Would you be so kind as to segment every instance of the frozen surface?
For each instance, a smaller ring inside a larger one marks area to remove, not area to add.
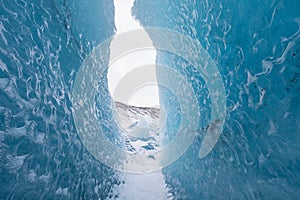
[[[139,197],[138,199],[204,199],[300,199],[300,140],[299,136],[300,124],[299,86],[300,70],[300,5],[298,1],[290,0],[201,1],[145,0],[135,0],[133,11],[134,15],[144,26],[168,28],[188,35],[198,40],[216,62],[226,90],[227,102],[226,119],[222,134],[213,150],[205,158],[199,159],[199,150],[206,132],[212,124],[208,123],[211,116],[211,103],[205,82],[193,67],[184,60],[166,52],[158,52],[157,63],[165,64],[179,71],[191,82],[201,109],[201,117],[198,136],[186,153],[173,164],[154,174],[141,176],[116,172],[95,159],[85,148],[76,132],[73,120],[71,102],[71,90],[79,68],[87,54],[102,41],[114,34],[113,1],[105,0],[75,1],[55,0],[44,1],[22,0],[9,1],[1,0],[0,7],[0,199],[30,199],[34,198],[47,199],[121,199]],[[129,136],[120,135],[119,129],[113,119],[112,100],[108,94],[107,81],[105,75],[100,81],[102,85],[96,98],[99,111],[99,122],[108,138],[130,150],[137,151],[160,149],[160,142],[167,143],[175,136],[170,132],[178,128],[180,108],[174,97],[165,90],[160,90],[160,98],[167,114],[166,134],[158,137],[155,117],[141,109],[141,115],[130,115],[131,121],[124,119],[119,125],[135,131]],[[160,82],[168,78],[165,74],[158,72],[157,77]],[[102,54],[108,64],[108,50]],[[127,139],[132,139],[126,147]]]
[[[118,123],[122,128],[125,139],[126,150],[132,153],[151,153],[151,151],[159,151],[161,148],[159,134],[159,122],[160,110],[156,108],[151,108],[130,106],[116,101],[116,118],[118,119]],[[118,196],[118,199],[123,200],[138,200],[142,199],[146,200],[159,199],[172,199],[172,194],[170,193],[161,170],[150,173],[142,174],[124,173],[120,173],[119,179],[121,184],[113,188],[113,192],[114,196]]]
[[[300,139],[299,135],[300,125],[299,113],[300,19],[299,13],[300,5],[297,1],[219,1],[158,1],[136,0],[133,12],[136,17],[144,26],[168,28],[188,35],[199,40],[202,45],[216,61],[224,83],[227,97],[227,114],[224,129],[218,142],[210,154],[202,159],[198,159],[198,153],[203,137],[203,131],[187,152],[176,162],[163,170],[167,183],[176,199],[298,199],[300,195]],[[193,67],[180,58],[166,52],[159,52],[157,62],[174,68],[186,75],[191,81],[198,94],[198,101],[201,108],[202,126],[204,131],[210,116],[209,95],[202,79],[194,72]],[[176,129],[176,115],[178,111],[174,99],[168,91],[160,90],[160,97],[170,118],[175,120],[168,120],[168,127],[167,138],[172,136],[172,130]],[[158,73],[158,82],[168,78],[167,74]]]
[[[119,184],[114,172],[92,157],[82,144],[75,129],[71,109],[71,90],[74,79],[84,57],[94,45],[113,34],[113,5],[111,1],[23,1],[19,0],[13,1],[2,0],[0,4],[0,199],[103,199],[110,196],[112,185]]]

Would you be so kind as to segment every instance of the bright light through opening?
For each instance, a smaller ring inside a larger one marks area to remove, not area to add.
[[[124,56],[113,62],[110,59],[110,66],[108,70],[108,84],[109,90],[114,100],[117,101],[134,106],[147,107],[159,107],[159,96],[156,75],[155,65],[157,53],[153,45],[153,50],[144,50],[136,52],[131,53]],[[113,95],[116,88],[121,79],[127,74],[132,72],[135,69],[146,65],[151,67],[151,73],[148,72],[148,75],[154,78],[155,82],[144,86],[141,86],[130,94],[129,93],[130,99],[124,99],[119,95],[118,99],[115,99],[114,95]],[[115,10],[115,18],[116,34],[118,34],[137,29],[143,29],[137,21],[133,17],[131,14],[131,9],[135,0],[114,0]],[[119,46],[112,44],[117,42],[113,40],[112,42],[110,51],[113,52]],[[151,40],[145,30],[144,32],[145,36],[144,38],[150,41]]]

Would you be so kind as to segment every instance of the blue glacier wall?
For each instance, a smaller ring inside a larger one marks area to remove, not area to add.
[[[191,83],[196,93],[201,110],[200,133],[185,154],[173,164],[163,170],[168,186],[175,199],[300,199],[299,102],[300,46],[299,36],[300,17],[298,13],[300,5],[297,1],[287,0],[247,1],[206,1],[136,0],[133,12],[137,19],[145,26],[168,28],[180,32],[198,40],[216,62],[225,86],[227,98],[227,115],[222,135],[212,152],[205,158],[199,159],[198,154],[206,127],[209,123],[211,109],[208,89],[198,72],[184,60],[166,52],[158,52],[157,63],[167,65],[183,74]],[[71,109],[71,91],[77,73],[84,60],[94,47],[114,34],[113,4],[110,0],[70,1],[61,0],[43,1],[1,1],[0,8],[0,199],[37,199],[104,199],[113,195],[112,186],[121,182],[114,171],[100,163],[86,150],[76,132]],[[100,125],[105,126],[105,132],[112,141],[119,143],[120,138],[115,123],[100,123],[113,118],[109,108],[111,103],[107,88],[107,81],[105,73],[100,81],[102,86],[97,97]],[[166,142],[172,139],[180,121],[179,106],[167,90],[160,90],[160,97],[168,114]],[[159,81],[168,78],[163,74],[157,73]]]
[[[76,74],[86,55],[97,45],[102,41],[113,35],[114,31],[113,13],[114,9],[112,1],[107,0],[101,1],[68,1],[62,0],[50,1],[1,1],[0,6],[0,155],[0,199],[80,199],[102,199],[111,195],[111,186],[118,183],[115,173],[110,169],[103,165],[90,154],[83,145],[76,132],[73,120],[71,106],[71,91]],[[105,102],[111,101],[106,98]]]
[[[144,27],[157,27],[166,28],[180,32],[198,40],[216,62],[224,83],[227,97],[227,114],[223,132],[212,152],[202,159],[197,158],[203,137],[201,133],[183,156],[170,166],[162,170],[176,200],[177,199],[300,199],[300,145],[299,93],[300,85],[299,81],[300,67],[300,6],[299,2],[290,0],[282,1],[220,1],[210,0],[206,1],[136,0],[134,6],[133,13]],[[200,77],[193,73],[193,66],[169,53],[159,52],[156,63],[167,65],[178,70],[188,78],[193,76],[200,81],[198,86],[192,83],[195,90],[198,94],[199,105],[203,108],[202,123],[200,127],[204,127],[210,116],[210,107],[206,104],[201,103],[201,99],[209,99],[207,92]],[[172,138],[172,130],[176,131],[178,120],[172,120],[178,111],[178,107],[173,105],[174,99],[166,90],[160,89],[160,98],[167,112],[168,117],[172,119],[167,122],[168,131],[168,137]],[[169,76],[157,73],[158,83]],[[203,89],[199,90],[202,85]]]

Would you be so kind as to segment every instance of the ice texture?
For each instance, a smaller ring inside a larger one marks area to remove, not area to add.
[[[249,1],[222,1],[210,0],[206,1],[136,0],[133,13],[144,27],[156,27],[167,28],[187,35],[198,40],[216,62],[224,83],[227,99],[227,114],[223,131],[215,147],[206,157],[199,159],[198,155],[210,118],[209,94],[203,81],[186,61],[167,52],[158,52],[157,63],[167,65],[186,75],[192,83],[199,96],[198,102],[201,109],[201,124],[198,137],[186,153],[177,161],[163,170],[167,183],[171,189],[175,199],[300,199],[300,122],[299,113],[300,33],[300,4],[296,1]],[[179,109],[172,96],[167,90],[160,89],[160,98],[165,107],[168,117],[168,129],[165,138],[173,138],[172,134],[180,120],[176,118]],[[170,78],[167,74],[157,72],[158,82]]]
[[[98,161],[85,147],[77,134],[72,113],[72,88],[79,69],[87,55],[100,43],[114,34],[114,13],[113,0],[49,0],[45,1],[21,0],[8,1],[2,0],[0,4],[0,199],[115,199],[129,197],[146,198],[194,199],[300,199],[300,140],[299,136],[300,124],[299,86],[300,70],[300,3],[294,0],[243,0],[220,1],[214,0],[198,1],[184,0],[180,1],[168,0],[136,0],[132,11],[136,19],[145,27],[160,27],[180,32],[198,40],[216,62],[224,84],[227,98],[226,109],[226,119],[221,136],[213,149],[207,154],[199,154],[199,150],[208,130],[215,130],[218,126],[218,119],[211,123],[211,99],[206,83],[194,67],[184,59],[167,52],[158,52],[157,63],[167,65],[181,73],[191,84],[197,96],[201,115],[197,137],[184,155],[174,163],[153,175],[137,176],[117,172]],[[128,151],[145,150],[154,150],[159,148],[158,141],[163,145],[168,143],[175,137],[180,121],[180,105],[170,91],[161,89],[160,96],[167,118],[165,131],[157,137],[156,127],[149,126],[149,116],[136,119],[137,115],[131,115],[131,124],[124,118],[120,125],[125,124],[126,128],[136,130],[132,135],[122,136],[113,115],[112,107],[113,103],[108,91],[106,74],[99,78],[101,85],[95,99],[99,122],[107,137],[116,144],[126,147]],[[101,54],[104,64],[109,62],[109,49]],[[167,74],[158,72],[157,77],[159,82],[170,78]],[[152,192],[160,191],[151,196],[142,189]],[[137,140],[135,136],[142,136],[143,140]],[[148,113],[156,123],[157,118]],[[154,185],[146,189],[147,183]]]
[[[84,58],[94,47],[114,33],[113,12],[113,2],[108,0],[100,1],[67,1],[59,0],[35,1],[31,0],[27,1],[18,0],[14,1],[1,1],[0,6],[0,199],[104,199],[112,196],[112,186],[119,183],[114,171],[95,159],[84,147],[76,131],[73,121],[71,99],[71,92],[76,74]]]

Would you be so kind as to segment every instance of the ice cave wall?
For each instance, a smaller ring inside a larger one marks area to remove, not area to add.
[[[202,159],[198,159],[198,152],[203,138],[199,136],[184,155],[173,164],[163,170],[167,181],[171,188],[174,195],[178,199],[294,199],[300,196],[299,123],[299,107],[300,37],[299,4],[294,1],[189,1],[168,1],[160,0],[156,1],[136,0],[133,12],[137,19],[146,27],[157,27],[166,28],[186,34],[193,38],[197,38],[215,61],[222,76],[227,96],[227,114],[223,132],[216,146],[208,156]],[[165,52],[159,52],[157,62],[177,69],[187,76],[191,76],[186,62]],[[171,103],[175,100],[166,90],[160,90],[160,96],[170,119],[178,112],[178,108]],[[170,120],[167,124],[171,138],[176,126],[176,120]],[[199,101],[199,106],[206,109],[203,120],[209,119],[209,107]],[[158,73],[158,83],[169,76]],[[194,87],[200,93],[199,87]]]
[[[113,12],[113,1],[20,1],[16,1],[1,1],[0,8],[0,30],[1,34],[0,43],[0,67],[0,104],[0,164],[1,168],[0,173],[1,186],[0,199],[10,198],[15,199],[38,197],[44,199],[53,199],[62,198],[77,199],[81,198],[92,199],[103,199],[110,195],[112,185],[118,182],[112,170],[103,165],[90,154],[82,144],[76,131],[73,121],[71,103],[71,90],[77,72],[85,57],[94,47],[114,33]]]

